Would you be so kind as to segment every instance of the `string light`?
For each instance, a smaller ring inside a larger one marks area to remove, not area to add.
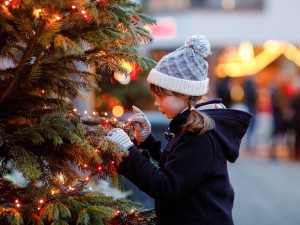
[[[77,113],[77,109],[75,108],[74,107],[73,112]]]
[[[9,1],[5,1],[5,5],[8,6],[9,5]]]
[[[43,204],[45,202],[43,201],[45,200],[41,199],[40,198],[39,203]]]
[[[86,169],[88,165],[86,164],[84,164],[84,166]]]
[[[86,181],[90,181],[88,180],[91,178],[87,177],[85,179]]]
[[[99,171],[103,169],[102,168],[100,165],[98,168]]]
[[[18,199],[16,199],[15,202],[16,203],[16,207],[19,207],[17,208],[21,207],[21,204],[20,204]]]
[[[75,189],[73,187],[69,186],[69,191],[73,191]]]
[[[85,10],[81,10],[81,13],[84,14],[87,12]]]
[[[71,7],[72,9],[76,9],[76,5],[72,5]]]
[[[56,16],[56,20],[60,20],[60,17],[58,16]]]

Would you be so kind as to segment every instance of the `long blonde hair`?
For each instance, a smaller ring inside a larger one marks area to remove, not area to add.
[[[194,133],[199,136],[209,130],[213,129],[215,125],[213,120],[206,114],[203,112],[199,111],[195,109],[194,108],[196,104],[199,100],[206,100],[205,96],[189,96],[188,101],[188,105],[191,110],[190,109],[190,114],[188,118],[186,123],[182,126],[182,130],[183,132],[188,131],[190,131]],[[174,95],[174,96],[183,98],[185,95],[165,89],[153,84],[150,84],[150,91],[159,96],[170,96]]]

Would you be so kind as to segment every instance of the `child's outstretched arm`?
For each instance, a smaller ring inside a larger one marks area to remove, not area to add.
[[[152,197],[156,199],[171,201],[180,198],[184,196],[197,187],[210,175],[213,170],[216,158],[214,149],[210,149],[212,144],[210,136],[204,134],[202,138],[196,141],[192,138],[189,138],[175,147],[166,164],[160,170],[155,166],[145,157],[141,153],[135,146],[131,146],[128,150],[130,155],[123,157],[123,161],[119,164],[118,172],[123,175],[137,186],[143,191]]]

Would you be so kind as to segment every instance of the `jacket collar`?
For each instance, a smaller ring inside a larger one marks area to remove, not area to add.
[[[181,127],[184,123],[185,124],[188,117],[190,113],[190,111],[191,110],[187,109],[186,110],[181,113],[180,113],[173,118],[169,125],[168,129],[166,133],[172,134],[170,133],[176,134],[182,130]],[[217,104],[221,104],[222,100],[223,99],[213,99],[205,102],[201,102],[195,105],[195,108],[198,110],[202,110],[207,109],[209,105],[211,105],[213,106]],[[169,134],[165,134],[167,135]]]

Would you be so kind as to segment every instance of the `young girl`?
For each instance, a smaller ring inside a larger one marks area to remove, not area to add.
[[[169,126],[166,136],[169,142],[161,154],[160,144],[151,133],[151,125],[143,112],[137,108],[133,107],[135,114],[131,119],[134,123],[136,139],[134,144],[122,129],[117,128],[112,130],[106,138],[121,145],[129,151],[129,155],[123,159],[119,166],[118,171],[143,191],[155,199],[155,207],[159,225],[233,225],[232,212],[234,193],[229,180],[227,168],[227,160],[233,163],[238,157],[241,140],[247,130],[252,116],[245,112],[225,108],[220,99],[207,101],[203,96],[207,93],[209,80],[207,76],[208,64],[204,59],[210,52],[210,46],[208,40],[202,36],[197,35],[188,38],[182,47],[162,58],[155,68],[151,70],[147,80],[150,84],[150,88],[156,99],[154,104],[167,118],[172,119]],[[155,167],[138,149],[148,149],[151,156],[159,162],[159,168]]]

